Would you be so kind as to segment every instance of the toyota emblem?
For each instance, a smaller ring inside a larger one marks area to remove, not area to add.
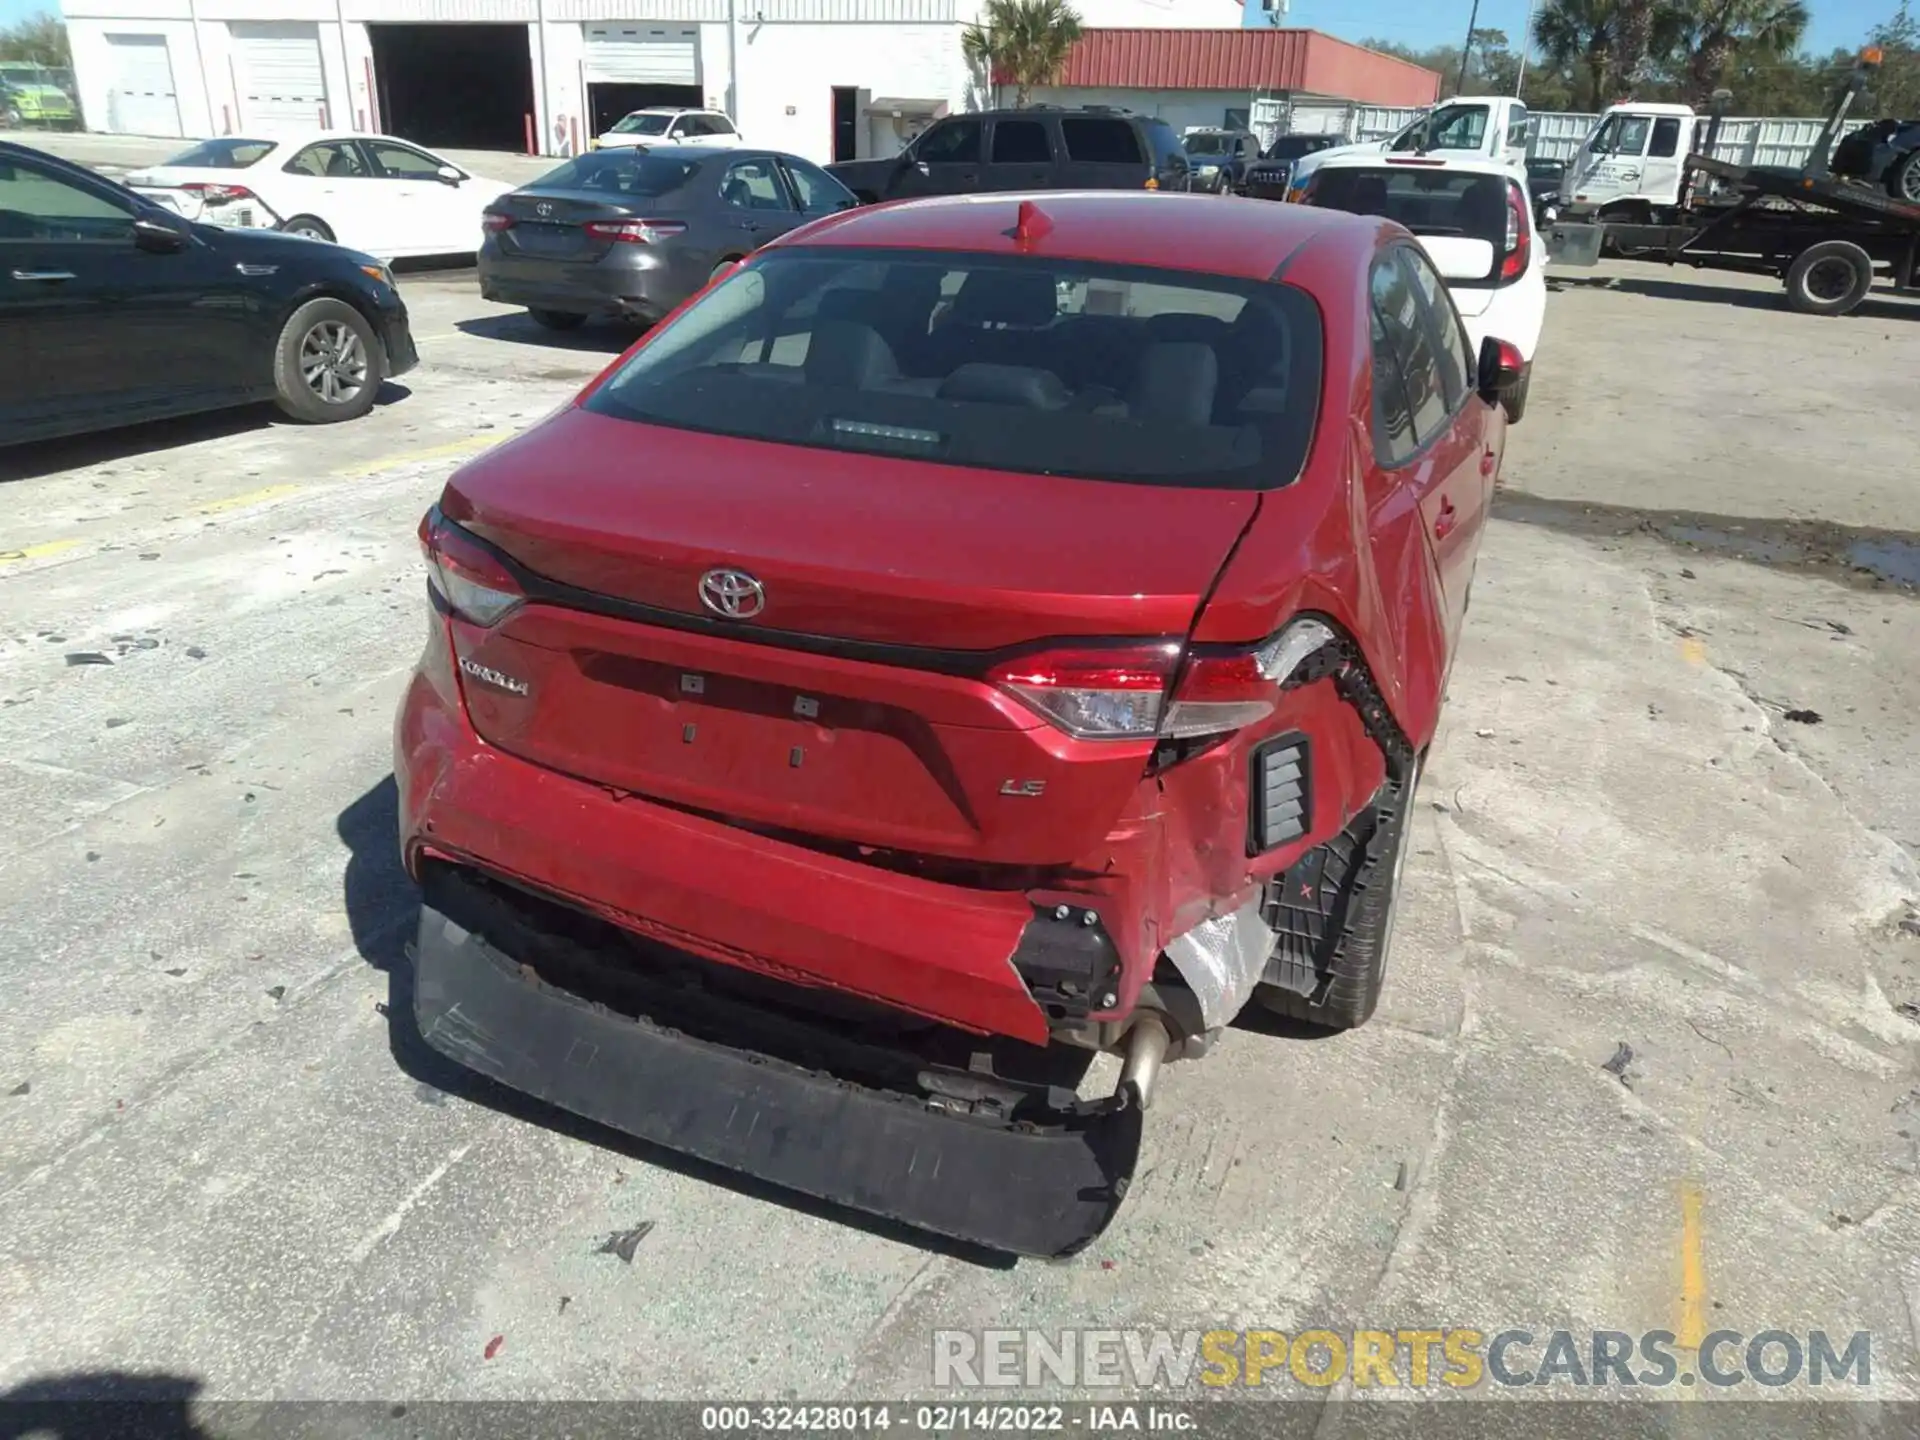
[[[553,212],[553,204],[546,202],[541,202],[536,205],[536,214],[542,217],[550,216]]]
[[[757,579],[742,571],[730,569],[715,569],[702,576],[699,585],[699,594],[704,605],[714,613],[728,619],[750,619],[762,613],[766,602],[764,586]]]

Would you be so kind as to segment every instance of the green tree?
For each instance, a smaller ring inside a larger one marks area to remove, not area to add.
[[[55,69],[71,67],[71,58],[65,25],[55,14],[41,13],[0,31],[0,59],[32,62]]]
[[[1907,0],[1902,1],[1893,17],[1874,28],[1868,41],[1882,50],[1881,67],[1871,86],[1878,112],[1882,116],[1903,118],[1920,114],[1920,20],[1916,19]]]
[[[963,51],[968,61],[984,72],[989,85],[1009,80],[1017,89],[1016,105],[1026,107],[1033,87],[1051,84],[1057,79],[1082,32],[1081,16],[1064,0],[988,0],[980,22],[968,25],[962,36]]]
[[[1794,55],[1809,21],[1808,9],[1800,0],[1691,0],[1676,13],[1673,53],[1691,104],[1703,108],[1727,75],[1737,56],[1744,56],[1749,66]]]
[[[1610,101],[1619,14],[1616,0],[1548,0],[1535,15],[1532,38],[1551,68],[1585,82],[1573,86],[1573,97],[1581,109],[1600,110]]]

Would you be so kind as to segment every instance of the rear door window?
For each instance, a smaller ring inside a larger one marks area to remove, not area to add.
[[[639,422],[791,445],[872,454],[970,468],[1186,487],[1268,489],[1292,483],[1304,463],[1319,413],[1323,344],[1318,307],[1306,292],[1285,284],[1066,259],[827,246],[776,248],[699,299],[622,364],[586,404],[598,412]]]
[[[1051,149],[1044,122],[1025,120],[1000,120],[995,123],[993,130],[991,162],[997,164],[1021,164],[1046,163],[1051,160]]]
[[[1411,281],[1426,310],[1431,328],[1436,338],[1435,357],[1441,371],[1447,409],[1450,413],[1463,403],[1477,368],[1471,349],[1471,343],[1444,283],[1426,255],[1402,245],[1394,251],[1395,260]]]
[[[282,168],[288,173],[304,175],[313,178],[368,178],[369,168],[356,145],[346,142],[330,142],[304,147]]]
[[[1144,159],[1132,126],[1121,119],[1062,118],[1060,126],[1068,158],[1074,162],[1139,165]]]

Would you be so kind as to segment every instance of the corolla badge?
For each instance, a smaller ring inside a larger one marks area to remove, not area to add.
[[[552,215],[554,207],[550,202],[540,202],[535,207],[536,214],[542,217],[547,217]]]
[[[764,587],[757,579],[743,571],[728,569],[714,569],[703,575],[698,583],[701,602],[712,612],[727,619],[750,619],[764,611],[766,600]]]
[[[491,686],[522,696],[530,696],[530,684],[525,681],[479,663],[469,658],[461,657],[459,661],[460,669],[469,676]]]

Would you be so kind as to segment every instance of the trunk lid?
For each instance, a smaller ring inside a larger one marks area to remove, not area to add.
[[[1016,475],[702,435],[570,410],[453,476],[441,504],[447,517],[554,585],[491,630],[454,623],[476,729],[498,748],[592,781],[759,825],[868,846],[1017,866],[1061,865],[1083,858],[1108,832],[1140,781],[1151,740],[1076,741],[983,677],[992,653],[1068,638],[1185,637],[1205,594],[1257,506],[1256,494]],[[764,610],[747,621],[720,622],[701,599],[702,577],[719,568],[741,572],[763,587]]]
[[[617,242],[592,233],[587,227],[593,223],[674,217],[679,207],[670,201],[637,204],[586,191],[543,190],[534,192],[514,191],[501,195],[487,207],[492,214],[511,216],[513,224],[496,235],[501,252],[509,256],[587,264],[599,262]]]

